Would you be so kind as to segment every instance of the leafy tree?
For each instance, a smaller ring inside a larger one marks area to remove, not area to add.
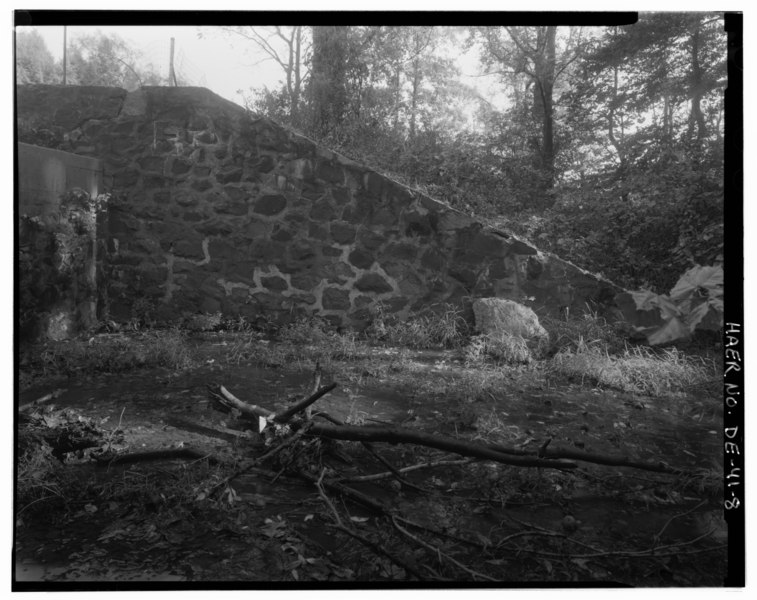
[[[559,80],[567,75],[572,64],[582,56],[584,45],[581,29],[570,28],[565,35],[558,36],[558,28],[554,26],[532,27],[481,27],[473,30],[483,47],[482,62],[489,68],[495,68],[511,91],[512,108],[509,112],[510,118],[520,124],[520,143],[526,142],[520,153],[530,155],[530,171],[536,176],[536,190],[542,201],[548,204],[551,196],[548,192],[556,180],[556,161],[559,148],[556,137],[557,108],[558,100],[555,95],[559,87]]]
[[[309,29],[300,25],[295,26],[254,27],[248,26],[225,27],[226,32],[250,41],[266,55],[264,60],[273,60],[282,70],[285,80],[284,89],[277,91],[263,90],[252,103],[291,125],[297,127],[302,125],[300,116],[303,93],[310,70],[306,65],[310,60],[311,46]]]
[[[59,83],[59,78],[54,59],[43,38],[37,30],[21,31],[17,30],[15,42],[16,62],[16,79],[18,84],[44,84]]]
[[[99,32],[77,36],[71,43],[68,52],[68,78],[70,83],[80,85],[112,86],[132,90],[145,85],[159,85],[166,82],[155,70],[151,64],[145,64],[142,55],[116,34],[106,35]]]

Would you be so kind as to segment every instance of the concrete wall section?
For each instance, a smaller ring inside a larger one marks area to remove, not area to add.
[[[102,168],[99,160],[53,149],[18,143],[18,167],[19,213],[31,216],[47,216],[58,211],[60,196],[67,191],[79,187],[95,197],[102,189]]]

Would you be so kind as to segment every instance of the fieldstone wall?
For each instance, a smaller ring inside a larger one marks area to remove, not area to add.
[[[132,93],[112,88],[19,86],[17,107],[19,140],[101,159],[104,169],[104,186],[113,196],[105,228],[98,229],[104,310],[114,320],[133,316],[135,304],[154,307],[158,318],[179,318],[198,312],[221,312],[226,315],[287,321],[301,314],[318,314],[337,324],[363,327],[377,303],[402,316],[444,301],[469,307],[474,297],[504,297],[526,304],[542,315],[610,307],[619,287],[544,252],[504,231],[493,230],[451,208],[240,107],[201,88],[148,87]]]

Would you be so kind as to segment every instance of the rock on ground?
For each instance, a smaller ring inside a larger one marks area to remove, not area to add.
[[[511,300],[500,298],[483,298],[473,301],[473,307],[476,329],[491,338],[495,338],[504,334],[512,336],[519,336],[531,342],[546,342],[549,336],[532,309]]]

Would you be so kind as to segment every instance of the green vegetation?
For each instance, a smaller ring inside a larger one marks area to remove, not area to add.
[[[418,314],[410,315],[408,319],[402,320],[395,316],[386,314],[384,308],[380,305],[375,312],[372,322],[365,334],[371,339],[391,345],[419,349],[444,348],[461,348],[465,343],[467,338],[470,334],[469,326],[460,309],[452,305],[436,306],[436,311],[429,309]]]
[[[20,367],[21,386],[46,377],[70,376],[121,372],[140,367],[162,367],[174,371],[188,368],[196,364],[195,352],[189,342],[187,334],[177,328],[166,330],[97,335],[56,342],[49,341],[24,347],[21,354]]]

